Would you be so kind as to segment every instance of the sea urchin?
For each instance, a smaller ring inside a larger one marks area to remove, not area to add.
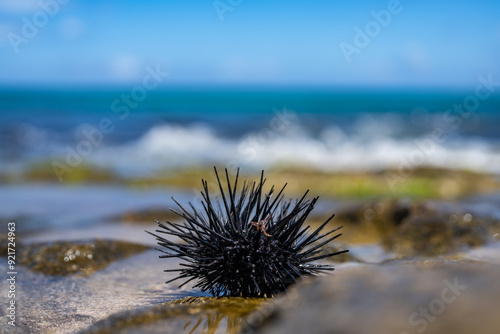
[[[185,220],[184,224],[180,224],[168,222],[164,224],[157,221],[159,228],[156,232],[180,238],[182,242],[175,242],[150,232],[164,249],[157,249],[164,253],[161,258],[179,258],[185,261],[180,269],[170,269],[165,272],[180,272],[179,276],[166,283],[179,279],[187,279],[181,286],[193,280],[199,280],[194,287],[209,292],[214,296],[243,296],[247,297],[270,296],[282,291],[302,276],[313,275],[319,272],[335,270],[332,265],[316,264],[312,262],[349,251],[346,250],[323,254],[322,247],[342,234],[331,235],[342,227],[320,234],[334,214],[313,232],[309,226],[303,228],[303,224],[316,203],[318,197],[306,201],[307,192],[294,203],[283,200],[283,192],[285,185],[273,199],[274,185],[266,195],[263,191],[265,180],[262,172],[260,181],[251,183],[244,182],[241,192],[237,195],[239,169],[232,185],[226,169],[227,190],[225,190],[215,169],[218,184],[222,201],[213,201],[210,196],[207,181],[203,180],[202,202],[203,210],[198,210],[189,202],[191,210],[187,210],[174,199],[181,211],[171,210]]]

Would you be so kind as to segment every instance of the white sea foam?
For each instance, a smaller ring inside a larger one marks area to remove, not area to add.
[[[382,134],[372,131],[361,135],[357,132],[347,134],[337,126],[328,127],[316,134],[311,134],[296,124],[279,133],[269,130],[243,135],[235,140],[219,136],[206,125],[196,125],[184,126],[169,124],[164,124],[152,128],[138,140],[128,145],[117,147],[102,147],[88,159],[95,163],[115,168],[125,173],[144,173],[167,168],[181,168],[190,166],[210,164],[238,166],[246,168],[259,169],[280,165],[291,165],[329,171],[349,171],[428,166],[496,173],[500,174],[500,149],[493,144],[480,140],[446,139],[439,143],[431,140],[429,135],[416,138],[398,138],[387,133]]]

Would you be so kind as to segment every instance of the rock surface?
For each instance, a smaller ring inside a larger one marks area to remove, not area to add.
[[[128,210],[123,212],[140,212],[127,221],[137,220],[138,224],[128,224],[124,215],[115,215],[119,221],[107,221],[108,213],[90,228],[86,224],[64,229],[60,228],[48,229],[42,233],[17,234],[16,327],[9,327],[4,320],[0,324],[0,333],[177,333],[236,333],[244,326],[242,333],[390,333],[398,334],[429,333],[483,333],[500,334],[500,326],[498,322],[500,253],[500,195],[475,198],[458,202],[379,199],[344,207],[334,220],[336,226],[344,224],[343,237],[325,246],[327,250],[350,249],[349,253],[335,258],[336,272],[292,285],[288,293],[271,300],[253,300],[199,298],[187,304],[185,297],[207,296],[193,289],[194,281],[179,289],[177,282],[164,284],[176,275],[162,270],[178,268],[179,259],[159,259],[160,252],[150,249],[156,242],[143,229],[154,230],[156,224],[141,222],[161,213],[161,210]],[[1,296],[0,319],[6,319],[6,304]],[[464,288],[456,295],[451,294],[449,284]],[[0,291],[8,291],[7,279],[0,282]],[[8,272],[6,262],[0,262],[0,271]],[[325,212],[332,208],[325,202]]]
[[[410,213],[406,218],[402,220],[397,229],[391,234],[385,237],[383,241],[384,245],[389,249],[403,256],[433,256],[455,252],[465,248],[481,246],[487,243],[495,222],[486,217],[479,214],[473,214],[455,205],[433,202],[425,202],[412,205]]]
[[[483,245],[491,241],[491,236],[497,234],[500,226],[500,218],[490,215],[491,211],[481,210],[472,205],[461,205],[453,202],[435,201],[421,201],[411,202],[404,200],[393,200],[383,199],[363,204],[353,205],[342,210],[336,215],[337,223],[345,225],[343,232],[349,242],[381,242],[386,250],[394,252],[400,256],[435,256],[452,253]]]
[[[74,333],[84,329],[101,320],[119,312],[147,307],[186,297],[200,295],[188,285],[180,290],[174,282],[166,286],[165,282],[175,276],[168,273],[163,273],[163,268],[175,266],[176,262],[170,259],[159,259],[157,250],[148,250],[131,257],[111,262],[108,266],[86,276],[79,275],[59,276],[46,275],[21,266],[17,267],[16,286],[16,328],[9,326],[5,320],[0,323],[0,333]],[[0,291],[7,292],[7,280],[1,280],[0,285]],[[6,264],[0,262],[0,271],[8,272]],[[6,311],[3,301],[7,299],[2,296],[2,305],[0,312]]]
[[[97,239],[83,242],[58,242],[29,245],[22,248],[20,264],[24,265],[32,270],[49,275],[63,275],[78,274],[87,275],[105,267],[112,262],[146,250],[146,246],[119,241],[108,241]]]
[[[465,261],[412,261],[373,266],[360,265],[344,267],[334,275],[304,281],[291,288],[288,293],[250,315],[243,333],[277,334],[310,333],[346,334],[371,333],[392,333],[399,334],[420,333],[433,334],[452,333],[459,334],[482,333],[498,333],[500,329],[500,318],[497,311],[500,304],[500,267]]]

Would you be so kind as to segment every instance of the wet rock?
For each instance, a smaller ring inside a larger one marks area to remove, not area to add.
[[[363,204],[357,204],[341,209],[336,216],[337,222],[344,225],[344,240],[353,243],[381,242],[386,250],[394,252],[400,256],[434,256],[451,253],[483,245],[492,240],[492,236],[498,233],[498,220],[489,212],[478,210],[473,205],[439,201],[420,201],[412,202],[405,200],[380,199]]]
[[[23,246],[19,254],[20,263],[34,271],[49,275],[56,275],[61,276],[75,274],[87,275],[104,268],[112,262],[139,253],[149,248],[142,245],[119,241],[109,241],[97,239],[95,240],[80,242],[62,242],[45,243]]]
[[[305,280],[291,288],[288,293],[252,313],[248,318],[242,333],[278,334],[309,333],[349,334],[360,333],[394,333],[399,334],[422,333],[430,334],[453,333],[459,334],[478,333],[497,333],[500,328],[500,319],[497,314],[500,301],[499,267],[467,262],[435,261],[397,262],[388,265],[366,266],[367,265],[344,266],[336,274]]]
[[[169,209],[163,208],[150,208],[148,209],[126,212],[122,215],[111,217],[107,220],[112,221],[118,221],[126,223],[151,223],[156,220],[161,221],[175,221],[183,218],[173,212]]]
[[[133,333],[215,333],[237,334],[241,329],[245,318],[258,307],[270,301],[262,298],[242,298],[236,297],[226,298],[190,297],[164,304],[118,313],[96,323],[87,329],[80,332],[80,334]]]
[[[336,223],[344,225],[343,232],[344,241],[360,243],[378,242],[383,238],[395,232],[404,219],[410,215],[411,205],[410,201],[402,199],[379,199],[360,203],[352,204],[339,209],[335,217]]]
[[[17,332],[6,322],[0,321],[0,333],[76,333],[114,314],[128,310],[151,306],[188,296],[198,295],[189,283],[180,290],[175,282],[167,285],[165,281],[172,279],[176,273],[163,273],[164,268],[173,268],[179,264],[173,259],[159,259],[156,250],[151,249],[130,257],[110,263],[107,267],[89,275],[50,276],[33,271],[23,266],[17,266],[18,274],[16,278],[16,308],[17,312],[16,325]],[[8,291],[8,281],[3,279],[0,283],[0,291]],[[6,261],[0,264],[0,272],[9,272]]]
[[[457,204],[434,202],[415,203],[411,206],[409,215],[403,219],[396,230],[383,239],[383,245],[388,249],[394,251],[401,256],[433,256],[455,252],[471,247],[481,246],[491,240],[490,229],[493,225],[492,221],[486,217],[468,212]]]

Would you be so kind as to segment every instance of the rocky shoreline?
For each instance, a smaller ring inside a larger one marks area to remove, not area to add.
[[[314,227],[330,212],[337,213],[331,224],[343,227],[343,236],[327,246],[326,251],[349,249],[349,253],[334,258],[336,270],[331,274],[303,280],[295,284],[286,292],[274,298],[259,299],[241,298],[210,298],[193,289],[191,284],[179,289],[175,283],[165,284],[175,274],[162,271],[179,266],[177,259],[158,259],[159,252],[154,250],[155,240],[143,231],[156,229],[152,219],[167,220],[177,219],[166,206],[152,205],[119,213],[103,210],[99,223],[88,227],[84,224],[63,228],[58,224],[50,230],[30,229],[40,221],[28,222],[26,230],[21,230],[17,243],[16,328],[2,321],[0,331],[11,333],[268,333],[394,333],[399,334],[422,333],[500,333],[500,324],[496,305],[500,302],[500,288],[498,279],[500,272],[500,196],[495,192],[487,194],[482,193],[452,200],[441,198],[427,199],[408,197],[377,197],[336,201],[326,197],[309,223]],[[0,252],[6,256],[6,240],[1,239]],[[1,318],[7,318],[6,304],[2,301]],[[8,281],[0,282],[0,291],[7,291]],[[7,263],[0,263],[0,269],[7,273]]]

